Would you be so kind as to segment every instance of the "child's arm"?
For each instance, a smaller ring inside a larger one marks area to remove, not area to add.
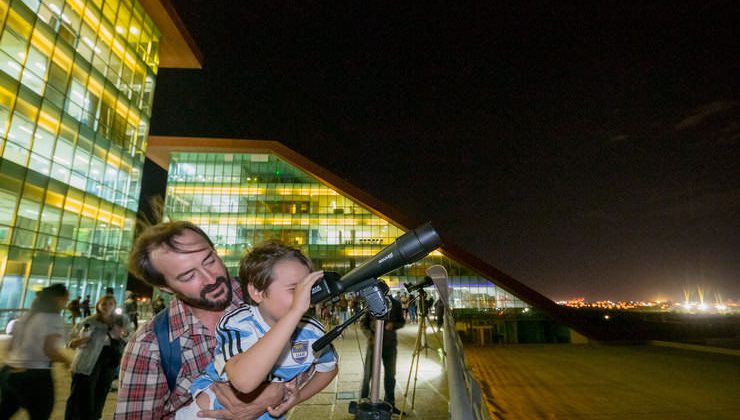
[[[265,379],[277,361],[287,343],[290,339],[303,314],[307,311],[310,304],[310,291],[314,283],[323,276],[323,271],[318,271],[309,274],[296,285],[291,306],[289,312],[284,316],[259,340],[249,349],[230,358],[225,365],[225,370],[232,385],[242,393],[249,393],[258,387]]]
[[[293,405],[296,405],[309,399],[329,385],[336,376],[338,372],[338,367],[333,370],[326,372],[315,372],[309,381],[299,390],[297,399]]]

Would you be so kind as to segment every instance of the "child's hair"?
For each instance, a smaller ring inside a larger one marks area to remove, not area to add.
[[[248,303],[254,305],[256,304],[249,295],[247,286],[250,284],[258,291],[266,291],[272,282],[272,270],[275,264],[280,261],[286,259],[294,259],[305,265],[311,271],[313,271],[312,264],[309,258],[303,254],[300,250],[288,246],[277,240],[270,240],[263,243],[241,258],[239,266],[239,277],[242,288],[244,292],[244,300]]]

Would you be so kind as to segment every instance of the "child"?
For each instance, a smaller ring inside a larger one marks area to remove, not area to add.
[[[286,397],[280,405],[269,408],[259,419],[279,418],[292,407],[316,394],[328,385],[337,374],[337,356],[332,346],[327,346],[318,354],[313,353],[311,344],[325,334],[323,327],[318,321],[303,315],[309,308],[311,286],[324,275],[321,271],[311,272],[311,262],[299,250],[288,247],[278,242],[270,241],[256,248],[241,260],[239,273],[247,304],[224,315],[217,326],[217,343],[213,362],[208,365],[206,372],[193,382],[191,390],[195,403],[179,411],[176,418],[189,418],[199,409],[216,409],[223,408],[209,387],[214,381],[230,381],[233,387],[245,394],[251,393],[267,380],[286,382]]]

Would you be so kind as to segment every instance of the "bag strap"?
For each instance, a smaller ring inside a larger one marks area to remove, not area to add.
[[[172,341],[169,340],[169,311],[167,308],[158,313],[154,318],[153,322],[154,330],[158,343],[162,367],[166,377],[169,390],[172,392],[176,385],[176,380],[182,365],[179,339],[177,337]]]

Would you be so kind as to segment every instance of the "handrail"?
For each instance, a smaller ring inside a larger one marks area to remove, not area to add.
[[[449,310],[445,310],[444,320],[444,338],[448,367],[448,381],[450,412],[450,418],[454,420],[488,420],[489,416],[483,400],[480,385],[473,375],[464,358],[464,350],[461,340],[454,327],[456,323]]]

